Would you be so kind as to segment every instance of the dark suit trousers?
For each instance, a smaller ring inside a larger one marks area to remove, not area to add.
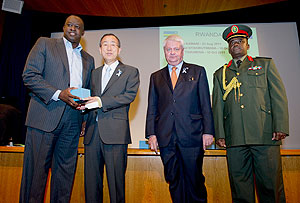
[[[171,195],[173,203],[186,203],[207,202],[207,193],[206,188],[204,183],[205,179],[202,173],[202,168],[204,153],[202,146],[196,147],[184,147],[180,146],[177,142],[175,133],[173,133],[171,140],[168,146],[160,148],[160,153],[164,168],[165,179],[169,184],[169,188]]]
[[[111,203],[118,203],[125,202],[125,175],[127,164],[127,152],[128,144],[107,144],[103,143],[100,137],[99,132],[97,124],[94,130],[93,136],[89,144],[85,144],[85,160],[84,164],[85,198],[87,203],[96,203],[103,202],[103,178],[104,166],[105,164],[109,190],[110,200]]]
[[[233,203],[239,203],[246,202],[250,203],[255,202],[255,184],[256,186],[256,191],[258,196],[259,202],[268,203],[282,203],[286,202],[285,197],[282,173],[282,168],[280,152],[280,146],[251,146],[227,147],[227,159],[229,174],[229,176],[232,193]]]
[[[28,127],[25,144],[23,167],[20,195],[20,202],[25,203],[31,202],[35,203],[44,201],[45,188],[47,181],[49,169],[51,168],[51,183],[50,202],[69,202],[71,194],[77,159],[78,144],[81,127],[81,116],[79,111],[72,109],[68,106],[67,106],[58,126],[53,132],[49,133],[36,129]]]

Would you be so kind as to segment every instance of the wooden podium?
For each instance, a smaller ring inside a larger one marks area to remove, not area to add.
[[[150,150],[138,149],[128,149],[128,163],[126,175],[126,202],[131,203],[171,203],[171,199],[168,188],[168,184],[164,181],[163,166],[160,157]],[[231,195],[228,177],[226,158],[226,150],[207,150],[205,154],[203,169],[206,180],[206,185],[208,193],[208,203],[231,203]],[[21,179],[24,147],[0,147],[0,202],[9,203],[15,203],[19,201],[19,194]],[[287,203],[300,202],[300,193],[297,188],[300,188],[300,150],[281,150],[283,167],[283,173]],[[71,199],[71,203],[85,203],[84,192],[84,151],[82,147],[79,147],[78,156],[78,162]],[[104,203],[109,202],[108,188],[106,178],[104,181]],[[48,185],[46,193],[45,202],[49,202],[50,189]]]

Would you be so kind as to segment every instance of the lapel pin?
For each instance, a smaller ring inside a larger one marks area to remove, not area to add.
[[[116,74],[118,77],[122,74],[122,72],[119,68]]]
[[[183,74],[186,74],[188,69],[190,69],[188,67],[184,67],[182,71]]]

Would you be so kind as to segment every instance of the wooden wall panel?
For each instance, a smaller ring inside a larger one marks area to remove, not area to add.
[[[293,203],[300,202],[300,194],[299,190],[300,186],[300,156],[294,156],[291,155],[287,156],[283,156],[282,158],[282,162],[283,174],[285,191],[287,203]]]
[[[226,158],[225,156],[220,157],[218,157],[209,156],[204,158],[203,170],[204,172],[206,183],[207,190],[208,194],[208,202],[209,202],[213,203],[218,202],[222,203],[231,202],[231,197],[229,181],[228,176]]]
[[[0,202],[3,203],[14,203],[19,201],[19,193],[21,180],[22,170],[23,158],[23,154],[21,153],[0,153]]]
[[[235,0],[230,0],[230,4],[227,0],[186,0],[132,0],[128,1],[124,0],[107,0],[95,1],[93,0],[77,1],[75,5],[73,1],[52,0],[50,5],[47,1],[35,0],[26,0],[23,8],[30,10],[35,10],[47,12],[66,13],[85,15],[102,16],[125,17],[149,17],[168,16],[187,15],[207,13],[218,12],[250,7],[274,3],[288,0],[249,0],[245,1]]]

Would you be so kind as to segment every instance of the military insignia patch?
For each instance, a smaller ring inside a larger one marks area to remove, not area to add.
[[[236,25],[233,25],[231,28],[231,32],[233,33],[237,33],[239,29],[238,28]]]
[[[252,66],[254,67],[249,67],[248,70],[261,70],[262,68],[262,66]]]

